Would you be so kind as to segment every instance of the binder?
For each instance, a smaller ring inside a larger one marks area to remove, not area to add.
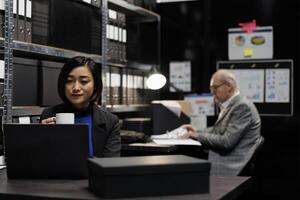
[[[25,26],[25,42],[31,43],[32,41],[32,24],[31,20],[32,14],[32,1],[30,0],[24,0],[26,1],[25,6],[26,4],[25,11],[25,20],[24,18]]]
[[[127,82],[127,102],[129,105],[134,103],[134,87],[133,89],[134,84],[133,71],[132,69],[128,69]]]
[[[114,57],[114,40],[113,42],[114,34],[114,29],[113,25],[108,25],[108,40],[109,38],[108,43],[108,59],[111,61],[113,61]]]
[[[111,104],[111,96],[110,92],[111,94],[110,87],[111,83],[110,82],[110,73],[109,71],[105,73],[107,74],[105,75],[106,79],[104,83],[103,87],[105,87],[106,91],[106,100],[107,104]]]
[[[31,20],[29,21],[30,20],[26,20],[25,25],[26,30],[25,33],[25,40],[26,42],[31,43],[32,41],[32,31]]]
[[[119,105],[121,102],[120,94],[121,92],[121,76],[120,69],[116,67],[111,67],[111,75],[110,73],[111,83],[110,87],[111,93],[111,104],[114,105]]]
[[[17,21],[17,25],[18,23],[17,28],[17,33],[18,31],[17,36],[17,40],[20,41],[25,41],[25,24],[23,16],[21,19],[20,15]]]
[[[4,31],[5,33],[4,26],[4,11],[2,10],[0,10],[0,37],[3,37],[4,39]]]
[[[18,8],[17,4],[18,2],[17,0],[13,0],[13,40],[17,40],[18,38],[18,17],[19,19],[18,14]]]
[[[114,58],[115,62],[119,63],[119,55],[118,57],[119,51],[119,44],[118,37],[119,39],[118,32],[119,34],[117,23],[114,25]]]
[[[21,41],[25,41],[25,20],[24,22],[25,16],[25,0],[18,0],[17,18],[17,32],[18,30],[17,36],[17,40]]]
[[[127,70],[128,69],[124,68],[122,70],[122,87],[121,85],[122,89],[121,91],[122,99],[122,103],[123,105],[127,105],[128,104],[127,97],[127,88],[128,90],[127,83]]]
[[[5,18],[4,5],[4,0],[1,0],[0,3],[0,37],[4,37],[4,18],[5,20],[4,16]]]
[[[13,34],[13,40],[17,40],[18,38],[18,17],[15,13],[14,15],[13,22],[13,32],[12,30]]]
[[[117,47],[117,58],[119,63],[123,63],[122,52],[122,34],[123,34],[122,30],[122,26],[123,22],[122,23],[123,17],[123,13],[118,12],[117,19],[117,29],[116,31],[118,32],[117,43],[118,44]]]
[[[126,23],[126,15],[124,13],[120,13],[119,15],[120,23],[120,47],[121,45],[120,54],[121,58],[119,59],[124,63],[126,63],[126,44],[127,40]]]
[[[31,34],[26,33],[31,37],[32,42],[37,44],[48,45],[49,32],[50,22],[50,5],[51,1],[45,0],[40,0],[38,1],[34,1],[31,9],[32,12],[30,13],[26,11],[26,15],[28,16],[32,16],[30,20],[31,28]],[[28,5],[26,9],[30,11],[29,6]],[[30,26],[26,26],[26,30],[28,27]],[[30,31],[30,29],[25,31]]]
[[[3,106],[4,96],[3,97],[4,91],[4,83],[2,82],[0,82],[0,106]]]
[[[137,71],[137,75],[135,76],[136,78],[135,82],[136,88],[135,103],[138,104],[143,104],[144,102],[144,87],[143,72],[141,71]]]
[[[101,22],[100,13],[96,13],[91,19],[91,53],[97,54],[101,54]]]

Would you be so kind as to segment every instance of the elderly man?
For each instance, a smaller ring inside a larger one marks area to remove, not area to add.
[[[211,93],[213,94],[215,101],[219,106],[221,111],[217,120],[214,125],[201,132],[197,132],[191,125],[182,125],[189,131],[184,137],[190,137],[199,140],[206,148],[210,149],[208,157],[209,160],[212,164],[211,174],[214,175],[228,175],[226,176],[238,175],[249,160],[254,152],[261,138],[260,132],[261,122],[260,117],[253,103],[252,103],[245,98],[241,96],[236,84],[236,80],[233,74],[225,70],[219,70],[212,76],[210,86]]]

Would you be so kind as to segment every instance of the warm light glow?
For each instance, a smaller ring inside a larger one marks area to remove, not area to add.
[[[166,79],[164,75],[158,73],[154,73],[156,74],[153,74],[147,78],[146,83],[146,84],[149,89],[156,90],[162,88],[166,83]]]

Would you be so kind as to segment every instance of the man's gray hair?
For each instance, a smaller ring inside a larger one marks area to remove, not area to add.
[[[235,77],[234,74],[227,70],[221,69],[222,70],[218,70],[217,72],[220,76],[222,80],[223,81],[229,83],[236,89],[237,87],[237,82]]]

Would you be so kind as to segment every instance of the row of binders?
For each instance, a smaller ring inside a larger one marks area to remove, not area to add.
[[[15,40],[32,43],[32,27],[31,23],[32,11],[32,1],[30,0],[13,0],[13,39]],[[5,29],[4,31],[5,23],[5,2],[6,1],[2,0],[0,2],[0,26],[1,24],[0,31],[0,37],[5,37]]]
[[[143,71],[135,69],[124,68],[110,67],[110,71],[106,74],[106,78],[107,98],[107,104],[114,105],[142,104],[147,103],[151,100],[150,90],[146,86],[146,82],[147,76]]]
[[[107,25],[106,32],[106,36],[108,40],[108,50],[107,48],[108,59],[112,62],[125,64],[126,62],[126,45],[127,41],[126,22],[126,17],[124,13],[117,12],[113,10],[109,9],[108,16],[109,21]]]
[[[106,26],[106,37],[108,40],[108,46],[107,50],[108,60],[111,62],[124,64],[127,62],[126,55],[126,44],[127,40],[126,21],[126,16],[124,13],[118,12],[114,10],[109,9],[108,12],[108,23]],[[101,7],[101,1],[99,0],[81,0],[84,2],[93,5],[97,7]],[[93,34],[92,37],[97,38],[97,39],[92,41],[96,41],[98,40],[97,35]],[[100,37],[100,33],[98,33],[98,37],[99,35]]]

